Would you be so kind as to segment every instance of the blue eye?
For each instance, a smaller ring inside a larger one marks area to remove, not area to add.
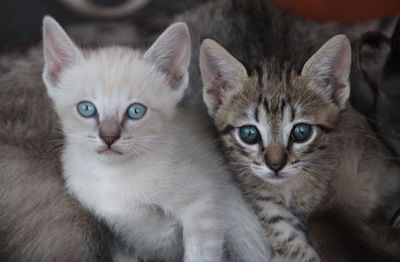
[[[312,129],[311,125],[303,123],[299,123],[301,124],[296,124],[293,128],[291,132],[290,137],[292,141],[298,143],[302,143],[308,140],[310,137],[312,133]]]
[[[136,119],[141,119],[145,114],[147,110],[146,106],[143,105],[138,103],[133,103],[127,110],[127,116],[131,119],[138,120]]]
[[[96,108],[92,103],[88,102],[82,102],[78,104],[77,107],[78,112],[84,117],[92,117],[96,116],[97,112]]]
[[[249,126],[251,125],[247,126],[240,127],[240,129],[239,133],[240,137],[245,143],[250,144],[254,144],[258,143],[261,139],[261,137],[258,130],[255,126]]]

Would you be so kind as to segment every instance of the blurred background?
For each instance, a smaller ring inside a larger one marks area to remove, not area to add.
[[[112,41],[116,39],[121,43],[131,43],[133,37],[140,38],[164,28],[168,23],[173,15],[210,0],[0,0],[0,53],[23,52],[33,45],[39,43],[41,36],[41,23],[44,15],[49,14],[56,18],[73,36],[78,42],[87,43],[93,38],[103,37],[102,41],[97,41],[97,43],[107,44],[107,41]],[[303,17],[324,21],[355,21],[362,22],[369,19],[400,13],[400,0],[271,0],[283,8]]]

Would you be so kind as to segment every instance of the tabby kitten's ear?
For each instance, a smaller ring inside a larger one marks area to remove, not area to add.
[[[237,88],[242,86],[243,81],[247,78],[247,72],[243,65],[231,55],[222,47],[216,42],[210,39],[205,39],[200,48],[200,67],[203,84],[203,98],[206,105],[207,105],[209,114],[213,117],[217,111],[219,107],[230,93]]]
[[[188,77],[188,68],[190,63],[191,47],[191,43],[189,31],[187,25],[184,23],[179,22],[171,25],[167,28],[149,49],[145,52],[144,57],[153,63],[155,63],[158,68],[168,76],[169,82],[172,89],[182,91],[187,87]]]
[[[345,108],[345,106],[350,94],[349,77],[351,65],[351,46],[348,38],[344,35],[337,35],[328,40],[305,64],[302,71],[302,75],[308,77],[311,81],[313,87],[319,89],[324,93],[328,95],[331,100],[341,109]]]
[[[83,59],[83,55],[79,49],[72,41],[68,36],[61,26],[52,18],[46,15],[43,21],[43,39],[44,59],[45,65],[43,75],[43,79],[47,86],[48,87],[55,87],[57,84],[62,71],[82,59]]]

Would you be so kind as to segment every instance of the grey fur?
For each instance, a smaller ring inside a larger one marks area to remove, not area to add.
[[[56,116],[50,106],[50,101],[41,80],[42,61],[32,61],[30,62],[14,63],[12,70],[0,77],[0,231],[0,261],[7,261],[110,261],[108,232],[106,228],[64,191],[64,182],[60,171],[59,154],[62,138],[57,131]]]
[[[400,25],[400,19],[391,39],[379,32],[371,32],[364,35],[359,40],[354,43],[354,52],[355,59],[352,83],[352,89],[353,103],[355,107],[369,118],[371,124],[384,142],[393,152],[396,157],[400,157],[400,136],[399,134],[400,124]]]

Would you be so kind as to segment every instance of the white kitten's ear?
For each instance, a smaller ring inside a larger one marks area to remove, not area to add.
[[[43,75],[44,82],[48,85],[52,86],[56,85],[59,79],[61,72],[71,65],[84,58],[81,52],[68,36],[59,24],[52,18],[46,15],[43,21],[43,39],[44,57],[45,65]]]
[[[341,109],[345,108],[348,99],[350,94],[349,77],[351,66],[351,46],[348,38],[344,35],[337,35],[328,40],[305,64],[302,71],[302,74],[312,80],[312,85],[316,88],[318,88],[329,96],[338,106]]]
[[[216,42],[210,39],[205,39],[200,48],[200,53],[199,57],[200,61],[200,67],[203,84],[203,98],[206,105],[207,105],[209,113],[213,118],[219,107],[227,97],[227,95],[238,87],[241,87],[244,80],[248,76],[245,67]]]
[[[144,57],[150,61],[156,64],[159,69],[167,74],[170,84],[173,89],[184,89],[187,87],[188,77],[188,68],[190,63],[191,47],[191,43],[189,31],[187,25],[184,23],[179,22],[171,25],[167,28],[149,49],[145,52]]]

